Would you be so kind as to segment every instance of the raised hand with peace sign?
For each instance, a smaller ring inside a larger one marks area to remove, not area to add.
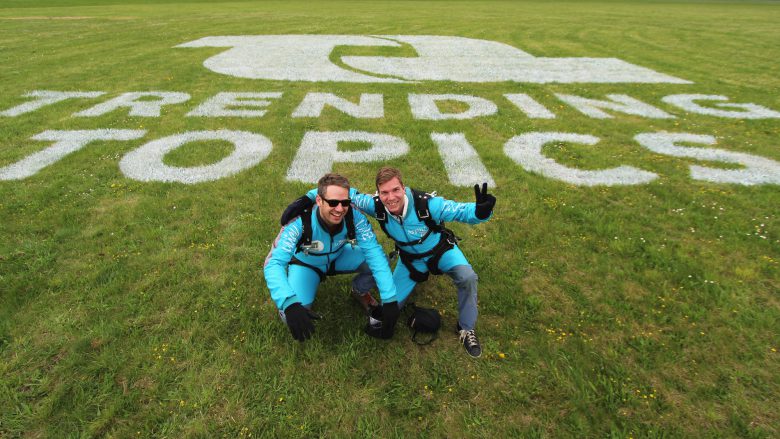
[[[475,216],[480,219],[487,219],[490,215],[496,202],[496,198],[487,192],[487,182],[483,182],[481,190],[478,184],[474,184],[476,203]]]

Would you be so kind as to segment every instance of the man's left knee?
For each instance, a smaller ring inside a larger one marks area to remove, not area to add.
[[[457,265],[451,270],[452,274],[453,281],[457,284],[461,285],[476,284],[478,280],[478,276],[470,265]]]

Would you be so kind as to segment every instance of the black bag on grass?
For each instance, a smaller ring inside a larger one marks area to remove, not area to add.
[[[437,338],[439,329],[441,325],[441,317],[439,313],[436,309],[430,308],[419,307],[412,303],[408,305],[411,312],[406,324],[413,330],[412,340],[419,345],[425,345],[430,343]],[[430,334],[430,338],[425,341],[419,341],[417,337],[419,333]]]

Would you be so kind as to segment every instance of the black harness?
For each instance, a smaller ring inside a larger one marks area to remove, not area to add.
[[[429,199],[435,196],[435,192],[431,194],[413,189],[411,189],[415,211],[418,218],[424,222],[428,230],[422,237],[414,241],[404,242],[397,241],[388,233],[387,226],[389,214],[378,196],[374,196],[375,210],[375,216],[385,234],[395,241],[395,249],[391,256],[397,254],[408,270],[410,278],[416,282],[423,282],[427,280],[430,273],[437,275],[442,273],[438,268],[438,264],[443,254],[454,247],[461,240],[451,230],[446,228],[444,222],[437,223],[431,216],[428,206]],[[403,247],[422,244],[432,233],[440,233],[439,242],[429,251],[417,254],[404,251]],[[414,267],[412,261],[432,256],[426,263],[429,271],[421,272]]]
[[[295,254],[302,252],[307,255],[318,249],[312,245],[312,213],[313,207],[309,207],[302,211],[300,216],[302,223],[302,233],[296,245],[296,250]],[[326,272],[293,256],[290,262],[293,265],[300,265],[308,268],[316,272],[319,276],[322,283],[328,275],[340,274],[335,269],[335,260],[330,263]],[[351,207],[345,215],[344,221],[347,229],[347,240],[353,247],[356,243],[356,236],[354,218]],[[325,256],[333,253],[342,247],[327,253],[312,253],[317,256]]]

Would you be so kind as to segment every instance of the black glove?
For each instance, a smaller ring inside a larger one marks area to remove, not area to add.
[[[400,311],[397,300],[392,302],[383,303],[382,308],[382,325],[380,335],[381,338],[385,339],[389,339],[393,337],[395,327],[400,314]]]
[[[478,184],[475,184],[474,188],[475,192],[476,202],[475,216],[480,219],[485,219],[489,217],[496,203],[496,198],[487,192],[487,182],[483,182],[481,192]]]
[[[292,334],[293,338],[301,342],[310,337],[314,332],[314,326],[311,318],[316,318],[316,315],[312,314],[311,311],[302,306],[300,302],[295,302],[287,307],[284,311],[287,324]]]
[[[295,218],[299,216],[307,209],[311,208],[316,203],[305,195],[290,203],[283,213],[280,220],[282,226],[286,225]]]

